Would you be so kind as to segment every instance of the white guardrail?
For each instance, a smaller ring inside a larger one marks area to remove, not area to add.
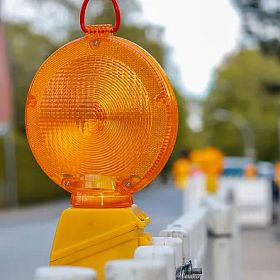
[[[272,189],[270,180],[265,178],[255,178],[233,177],[220,177],[220,195],[225,199],[230,199],[234,204],[236,210],[236,214],[237,222],[243,227],[266,227],[272,223],[272,214],[273,210],[272,205]]]
[[[188,185],[183,195],[184,214],[160,232],[158,237],[153,237],[153,245],[137,247],[133,260],[116,260],[108,262],[105,269],[105,280],[176,280],[191,279],[214,280],[241,280],[241,251],[238,221],[242,225],[246,224],[263,225],[270,223],[271,215],[271,189],[268,185],[269,182],[263,179],[226,178],[220,178],[220,191],[217,195],[207,196],[204,190],[205,180],[203,176],[196,175],[188,181]],[[75,276],[71,278],[74,274],[70,267],[61,272],[63,268],[48,267],[38,269],[35,274],[35,280],[92,280],[97,278],[94,272],[81,268],[77,268]],[[191,259],[193,270],[188,264]],[[55,278],[56,273],[63,276]],[[202,277],[199,273],[202,268]],[[69,269],[69,275],[65,272]]]

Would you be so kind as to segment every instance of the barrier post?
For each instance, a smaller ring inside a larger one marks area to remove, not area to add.
[[[213,198],[207,200],[209,208],[208,215],[208,229],[209,249],[207,262],[210,279],[217,280],[241,280],[241,261],[239,233],[238,225],[235,220],[234,209],[233,207]]]
[[[174,280],[175,275],[176,271],[175,266],[175,254],[173,248],[168,246],[141,246],[136,249],[135,254],[135,259],[146,259],[144,260],[150,259],[155,260],[153,259],[165,261],[164,262],[167,269],[167,280]]]
[[[41,267],[36,270],[34,280],[97,280],[97,275],[95,271],[91,269],[87,268],[76,267],[66,266],[54,266],[52,267]]]
[[[169,280],[167,272],[167,268],[165,263],[163,260],[153,259],[144,260],[142,259],[137,259],[135,260],[129,260],[111,261],[107,263],[106,268],[105,276],[106,280]]]

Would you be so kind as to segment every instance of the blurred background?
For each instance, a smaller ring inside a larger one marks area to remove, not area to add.
[[[244,156],[263,161],[276,162],[280,156],[280,113],[279,109],[280,95],[280,42],[279,13],[280,1],[257,1],[253,0],[241,1],[218,0],[213,3],[206,1],[179,1],[164,4],[158,0],[120,0],[123,21],[118,36],[128,38],[148,50],[166,70],[172,82],[178,98],[180,121],[178,139],[174,152],[162,175],[167,175],[173,162],[183,149],[191,150],[208,146],[215,146],[222,150],[226,156]],[[81,1],[76,0],[41,1],[1,0],[1,33],[0,60],[1,66],[0,139],[0,205],[14,203],[23,204],[65,195],[63,191],[53,185],[40,169],[31,154],[25,137],[24,116],[25,101],[29,86],[37,69],[50,54],[65,43],[82,36],[78,22]],[[111,1],[97,1],[89,8],[88,19],[94,16],[94,22],[103,23],[115,21]],[[13,186],[5,188],[5,184]]]
[[[122,25],[117,35],[128,39],[142,46],[156,58],[166,71],[173,84],[178,99],[180,123],[177,142],[173,153],[160,178],[167,183],[174,162],[183,152],[213,146],[221,150],[225,156],[224,174],[242,176],[244,168],[248,163],[256,163],[259,175],[269,179],[277,202],[278,189],[275,182],[274,165],[280,158],[280,0],[274,0],[175,0],[171,1],[149,0],[119,0],[122,13]],[[65,43],[82,36],[78,20],[82,0],[0,0],[0,205],[2,213],[7,213],[4,209],[13,206],[29,206],[39,202],[52,201],[69,195],[49,180],[35,161],[28,146],[25,134],[24,115],[25,101],[30,84],[38,68],[49,55]],[[109,23],[114,21],[114,14],[110,0],[94,0],[88,11],[88,20],[97,23]],[[64,205],[59,203],[49,208],[46,204],[38,213],[36,220],[56,209],[53,215],[57,215]],[[11,219],[3,214],[3,229],[11,221],[28,216],[28,211],[22,216],[17,212]],[[175,194],[174,201],[181,195]],[[14,279],[7,276],[3,280]]]

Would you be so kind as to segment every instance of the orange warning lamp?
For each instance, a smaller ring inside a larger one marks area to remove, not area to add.
[[[161,67],[146,51],[129,41],[113,36],[120,26],[120,14],[117,1],[112,0],[116,14],[116,26],[107,25],[86,26],[84,22],[85,11],[89,0],[84,0],[81,11],[81,28],[85,32],[85,36],[62,47],[47,59],[36,74],[29,91],[26,104],[26,128],[28,140],[32,151],[40,166],[54,182],[71,193],[72,207],[63,211],[58,224],[50,257],[50,265],[74,265],[94,268],[98,273],[98,280],[104,280],[104,266],[109,260],[132,258],[137,247],[151,244],[151,237],[143,230],[149,222],[149,217],[136,206],[132,204],[132,194],[147,186],[160,172],[169,158],[176,140],[178,116],[176,99],[169,81]]]
[[[223,164],[224,156],[222,152],[216,148],[214,147],[208,147],[201,150],[196,150],[191,153],[191,157],[192,161],[198,165],[201,169],[204,172],[208,174],[220,174],[223,170]]]
[[[160,172],[169,158],[176,140],[178,120],[178,116],[176,99],[169,80],[160,66],[149,53],[130,41],[114,36],[120,25],[120,13],[117,1],[112,0],[116,14],[116,24],[86,26],[84,20],[88,0],[84,0],[81,11],[81,28],[85,32],[85,36],[62,47],[47,59],[36,74],[29,91],[26,104],[26,128],[28,140],[32,151],[39,165],[54,182],[71,193],[72,208],[64,210],[58,224],[50,257],[50,265],[72,265],[90,267],[98,271],[98,280],[104,280],[104,266],[109,260],[132,258],[135,250],[138,246],[151,244],[151,236],[143,231],[149,221],[149,217],[133,203],[132,194],[147,186]]]
[[[180,190],[184,190],[187,186],[187,180],[191,172],[191,164],[188,158],[184,156],[179,157],[174,163],[172,167],[172,173],[175,180],[175,186]]]
[[[248,178],[253,178],[257,177],[257,168],[255,164],[251,163],[250,163],[246,165],[244,169],[244,176]]]
[[[85,36],[62,47],[47,59],[36,74],[29,91],[26,104],[26,128],[28,140],[32,151],[37,161],[46,174],[57,184],[71,193],[71,202],[74,207],[106,208],[115,207],[128,207],[132,205],[132,194],[147,186],[160,172],[166,163],[172,151],[176,139],[178,118],[176,99],[169,81],[161,67],[150,54],[132,42],[112,35],[118,29],[120,17],[117,2],[113,1],[117,17],[117,25],[102,25],[84,26],[84,15],[88,0],[83,3],[81,15],[81,27],[86,32]]]
[[[216,193],[218,188],[218,176],[223,170],[223,166],[224,156],[222,152],[216,148],[214,147],[209,147],[202,149],[193,151],[190,156],[192,161],[193,162],[198,165],[201,170],[206,174],[206,187],[208,192],[211,193]]]
[[[190,154],[190,159],[193,164],[201,169],[201,161],[203,154],[203,150],[201,149],[194,149],[196,150],[192,150]]]
[[[280,163],[279,161],[275,163],[274,172],[274,179],[278,187],[280,187]]]

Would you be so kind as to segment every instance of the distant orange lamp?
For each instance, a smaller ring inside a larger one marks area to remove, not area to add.
[[[280,188],[280,163],[279,161],[275,163],[274,170],[274,180],[277,186]]]
[[[209,147],[202,149],[193,151],[190,156],[193,163],[197,164],[202,171],[206,174],[206,188],[209,193],[216,193],[218,189],[218,175],[223,172],[224,157],[223,153],[221,151],[214,147]]]
[[[258,174],[256,165],[254,163],[251,163],[247,164],[244,168],[244,172],[243,172],[245,177],[249,178],[253,178],[257,177]]]
[[[85,11],[89,0],[85,0],[81,12],[81,26],[85,36],[62,47],[47,59],[36,74],[29,91],[26,104],[26,128],[29,144],[37,161],[46,174],[57,184],[72,194],[72,206],[79,207],[108,208],[113,207],[129,207],[132,203],[132,194],[147,186],[159,173],[166,163],[172,151],[176,139],[178,118],[176,99],[169,81],[161,67],[150,54],[132,42],[112,35],[119,29],[120,17],[117,1],[113,1],[116,14],[116,25],[100,25],[86,26],[84,22]]]
[[[178,158],[174,163],[172,167],[172,170],[173,176],[175,180],[175,185],[178,189],[182,191],[183,190],[187,187],[187,181],[189,176],[191,172],[191,164],[188,158],[182,157],[180,158]]]

